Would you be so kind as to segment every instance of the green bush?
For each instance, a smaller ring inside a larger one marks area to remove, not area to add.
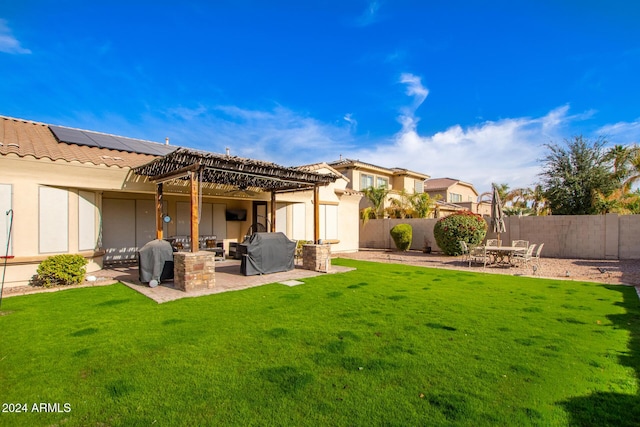
[[[408,251],[411,245],[412,239],[412,227],[408,224],[399,224],[395,226],[390,230],[391,237],[394,241],[396,248],[401,251]]]
[[[31,283],[35,286],[49,287],[58,286],[66,286],[80,283],[84,281],[86,271],[85,267],[87,263],[86,259],[80,255],[63,254],[59,255],[51,256],[46,259],[38,266],[37,275]]]
[[[461,255],[460,241],[464,241],[471,245],[476,245],[482,242],[487,232],[487,223],[480,215],[465,211],[460,211],[436,221],[434,228],[434,236],[437,244],[442,251],[448,255]]]

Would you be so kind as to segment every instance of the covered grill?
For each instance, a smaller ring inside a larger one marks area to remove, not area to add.
[[[256,233],[250,236],[243,244],[239,245],[240,253],[242,253],[241,270],[244,275],[253,275],[287,271],[294,269],[294,258],[296,246],[296,242],[289,239],[281,232],[273,233]]]
[[[140,281],[144,283],[148,283],[154,280],[158,283],[164,280],[173,279],[174,273],[173,250],[172,246],[168,241],[156,239],[149,242],[142,247],[138,253],[139,277]]]

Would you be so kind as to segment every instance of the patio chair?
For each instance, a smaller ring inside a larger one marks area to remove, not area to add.
[[[533,253],[536,247],[536,244],[533,244],[529,246],[525,252],[515,252],[512,257],[514,261],[520,264],[527,265],[531,260],[533,256]]]
[[[535,253],[532,257],[538,268],[540,268],[540,256],[544,243],[541,243],[538,247]]]
[[[294,263],[297,263],[298,261],[303,259],[303,246],[307,244],[311,244],[313,242],[306,240],[297,240],[296,243],[296,247],[294,255]]]
[[[461,240],[459,243],[462,257],[462,261],[463,263],[467,261],[469,257],[470,251],[468,246],[466,242]]]
[[[469,266],[470,268],[472,263],[479,263],[483,264],[483,268],[485,268],[487,263],[489,260],[489,255],[486,250],[486,247],[482,246],[477,246],[470,249],[469,254]]]
[[[516,247],[521,247],[528,248],[529,244],[529,241],[523,240],[513,240],[511,244],[511,246]]]
[[[487,239],[486,244],[486,246],[499,246],[499,240],[497,239]]]

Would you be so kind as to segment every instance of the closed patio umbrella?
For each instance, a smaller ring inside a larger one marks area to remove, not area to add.
[[[504,221],[504,214],[500,198],[497,187],[493,184],[493,189],[491,209],[492,223],[493,232],[497,234],[498,241],[500,241],[500,233],[506,232],[506,227]]]

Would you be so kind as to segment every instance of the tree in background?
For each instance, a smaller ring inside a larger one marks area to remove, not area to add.
[[[635,214],[640,213],[638,207],[640,204],[640,193],[637,191],[633,191],[633,187],[640,181],[640,148],[636,145],[625,146],[619,145],[615,145],[605,154],[605,158],[610,162],[611,171],[611,178],[616,182],[617,186],[608,196],[600,191],[596,191],[594,195],[594,206],[597,213],[605,214],[611,212],[623,214]]]
[[[383,217],[383,206],[389,192],[388,188],[384,186],[379,187],[370,187],[362,191],[367,199],[368,199],[372,206],[366,208],[361,211],[361,218],[364,225],[370,219],[377,219]]]
[[[428,218],[435,208],[436,202],[442,198],[441,194],[434,197],[432,197],[427,193],[416,193],[412,199],[413,209],[417,218]]]
[[[441,199],[440,195],[433,198],[427,193],[409,193],[404,189],[399,192],[399,198],[390,198],[390,207],[387,208],[386,211],[390,218],[427,218],[433,212],[437,200]]]
[[[385,210],[390,218],[410,218],[414,217],[413,200],[415,193],[408,193],[406,189],[402,189],[399,193],[399,198],[394,197],[389,199],[391,205]]]
[[[594,196],[598,192],[607,198],[616,188],[616,183],[607,164],[608,160],[604,148],[606,141],[602,138],[590,142],[581,135],[569,140],[565,140],[566,148],[557,144],[546,144],[549,152],[543,159],[544,168],[541,177],[545,196],[549,202],[549,206],[554,215],[567,215],[594,214],[599,212],[594,205]]]

